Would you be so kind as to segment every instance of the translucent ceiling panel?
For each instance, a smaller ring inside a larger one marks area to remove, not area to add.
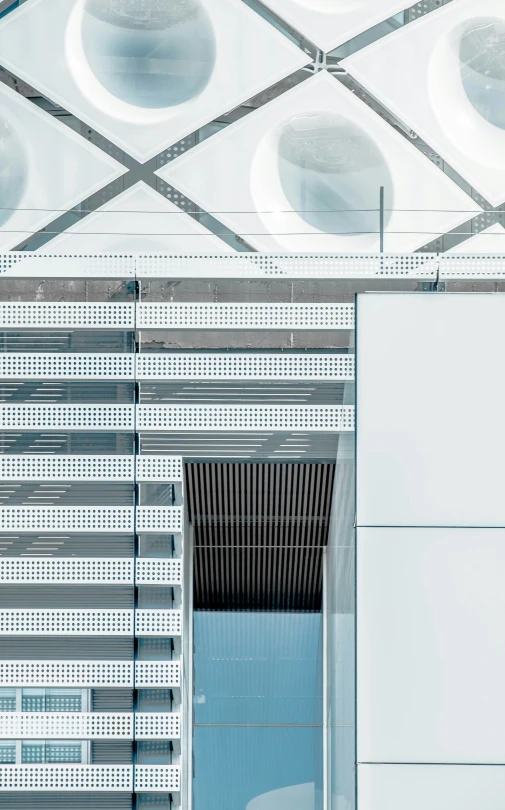
[[[379,248],[379,197],[381,185],[385,188],[386,214],[385,250],[409,252],[430,241],[437,233],[446,231],[468,219],[467,211],[476,209],[476,204],[430,161],[364,103],[324,70],[190,150],[158,171],[159,175],[218,218],[255,248],[268,251],[323,252],[372,252]]]
[[[0,83],[0,249],[5,250],[15,246],[59,215],[59,211],[71,208],[124,173],[126,169],[113,159],[17,93]]]
[[[493,254],[505,253],[505,229],[498,222],[446,252],[450,253]]]
[[[434,810],[500,810],[505,802],[505,766],[475,766],[469,765],[363,765],[359,766],[358,791],[358,810]]]
[[[359,526],[505,526],[505,500],[503,496],[502,467],[505,454],[505,378],[502,372],[505,340],[505,296],[492,294],[415,294],[367,294],[358,296],[357,327],[357,519]]]
[[[264,4],[310,41],[322,50],[328,52],[373,26],[407,8],[411,3],[407,0],[263,0]]]
[[[441,763],[462,762],[482,764],[503,763],[505,648],[503,641],[505,542],[505,529],[362,528],[358,530],[357,591],[357,654],[358,760],[366,762]]]
[[[341,64],[368,90],[421,137],[494,206],[505,201],[505,5],[502,0],[457,0],[378,41],[344,60]]]
[[[142,163],[222,113],[228,111],[311,61],[309,57],[240,0],[130,0],[126,4],[110,0],[29,0],[0,22],[0,63],[100,132]]]
[[[231,253],[232,249],[191,217],[142,181],[122,193],[45,245],[38,252],[54,254],[110,252],[123,254],[127,252],[178,254],[215,253]]]

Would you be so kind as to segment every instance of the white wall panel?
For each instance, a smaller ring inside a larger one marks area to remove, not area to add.
[[[153,481],[176,482],[182,481],[183,475],[183,462],[182,457],[157,455],[158,456],[140,455],[136,459],[136,477],[138,481]]]
[[[0,429],[45,430],[100,430],[115,431],[133,430],[134,423],[133,418],[134,406],[130,405],[60,405],[25,404],[21,405],[0,405]]]
[[[93,354],[71,353],[37,354],[22,353],[18,354],[7,352],[0,355],[0,378],[19,379],[56,379],[60,378],[85,380],[118,379],[116,380],[134,379],[134,354]]]
[[[162,739],[179,739],[181,735],[181,717],[179,713],[173,712],[160,713],[156,712],[151,712],[145,713],[135,712],[135,740]]]
[[[134,584],[134,560],[126,558],[97,558],[87,557],[79,558],[75,557],[69,558],[59,557],[55,558],[4,557],[0,559],[0,581],[3,585],[12,584],[81,584],[85,585],[92,584],[112,585],[117,584]],[[157,560],[148,562],[166,562]]]
[[[137,409],[137,429],[143,431],[160,430],[292,430],[314,432],[327,432],[350,431],[354,430],[354,408],[350,406],[282,406],[267,405],[247,406],[238,405],[222,406],[199,406],[183,405],[167,406],[139,405]]]
[[[274,380],[310,380],[333,381],[354,379],[354,355],[349,354],[303,353],[269,353],[263,354],[250,351],[246,353],[165,353],[157,354],[149,353],[137,355],[137,376],[139,380],[174,379],[213,379],[220,380],[239,379]]]
[[[122,636],[133,636],[133,610],[78,609],[80,610],[64,609],[53,610],[21,608],[23,609],[3,609],[0,615],[0,636],[17,635],[35,636],[40,635],[69,636],[90,636],[99,635]]]
[[[340,82],[324,70],[315,75],[199,144],[157,171],[160,176],[206,210],[213,211],[219,220],[259,251],[346,254],[379,252],[379,187],[385,188],[385,251],[405,253],[414,250],[467,220],[469,211],[479,212],[479,206],[404,137]]]
[[[182,611],[173,609],[155,609],[151,610],[145,609],[137,609],[135,612],[135,635],[139,637],[153,636],[162,637],[167,637],[180,636],[182,632]]]
[[[0,714],[0,738],[15,739],[78,739],[133,739],[133,713],[123,712],[118,714],[94,712],[89,713],[71,712],[50,712],[46,713],[30,712],[8,712]]]
[[[354,328],[354,304],[300,304],[244,303],[170,303],[137,303],[137,327],[145,329],[256,329],[294,329],[299,330],[314,329],[337,330]]]
[[[500,372],[505,341],[505,297],[501,295],[425,294],[368,294],[358,296],[359,328],[357,343],[357,519],[360,526],[414,525],[437,526],[505,526],[505,503],[502,489],[501,460],[505,454],[505,382]]]
[[[0,23],[0,48],[3,64],[10,70],[111,140],[119,147],[142,163],[195,130],[309,63],[312,59],[243,3],[236,0],[208,0],[154,10],[147,26],[138,5],[117,10],[113,4],[104,11],[89,3],[70,3],[66,0],[35,0],[28,9],[18,8]],[[198,41],[198,60],[193,60],[191,48]],[[156,65],[151,64],[154,52]]]
[[[30,236],[59,216],[59,212],[70,209],[126,172],[126,168],[74,131],[18,93],[1,83],[0,96],[3,165],[1,187],[2,207],[0,211],[0,249],[8,250],[22,243]],[[46,45],[39,39],[39,49],[47,55]]]
[[[505,592],[502,573],[505,568],[505,529],[362,528],[358,530],[357,656],[358,758],[362,762],[464,763],[503,764],[503,729],[505,725],[505,704],[502,698],[505,678]]]
[[[137,660],[135,663],[135,688],[178,688],[181,684],[181,666],[179,661],[147,661]]]
[[[134,456],[118,455],[102,456],[94,455],[82,456],[70,454],[53,455],[35,454],[9,454],[0,455],[0,480],[17,481],[33,480],[72,481],[98,481],[102,480],[117,481],[134,481]]]
[[[68,660],[55,661],[51,660],[1,660],[0,665],[0,686],[5,687],[68,687],[97,688],[101,687],[118,688],[133,687],[134,675],[134,663],[129,661],[98,661],[88,660],[84,661]]]
[[[134,323],[134,303],[94,303],[74,302],[64,303],[59,301],[43,302],[11,302],[0,302],[0,321],[3,330],[10,329],[49,329],[53,328],[78,329],[133,329]]]
[[[179,766],[162,765],[135,765],[134,784],[136,792],[176,792],[180,791],[181,781],[181,774]]]
[[[30,251],[10,251],[6,253],[0,253],[0,272],[3,277],[52,278],[86,278],[133,279],[135,275],[135,258],[124,254],[107,256],[85,255],[45,255]]]
[[[172,585],[182,585],[182,560],[178,559],[146,558],[137,558],[135,561],[135,581],[137,585],[147,584]]]
[[[61,764],[46,765],[37,763],[33,765],[0,765],[0,791],[29,791],[33,792],[46,791],[92,791],[108,792],[112,791],[131,792],[133,787],[132,783],[133,765],[101,765]]]
[[[140,533],[153,532],[160,533],[158,532],[178,533],[182,531],[183,517],[183,511],[182,507],[174,506],[170,507],[148,506],[140,506],[136,508],[136,530]]]
[[[493,206],[499,205],[505,198],[505,176],[503,92],[502,78],[497,67],[502,57],[502,31],[505,20],[505,9],[502,0],[480,0],[477,6],[473,0],[459,0],[448,4],[381,39],[343,60],[342,66],[388,109],[416,133]]]
[[[501,810],[505,801],[505,766],[439,765],[406,765],[398,766],[369,764],[359,766],[358,793],[358,810],[423,810]]]
[[[59,531],[117,533],[134,532],[134,507],[77,507],[9,506],[1,506],[0,511],[0,530],[15,532]]]

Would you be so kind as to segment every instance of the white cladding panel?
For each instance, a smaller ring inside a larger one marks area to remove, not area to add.
[[[134,405],[41,405],[21,404],[19,405],[0,405],[0,429],[5,430],[21,429],[26,430],[44,430],[83,431],[92,430],[123,431],[134,430]]]
[[[129,330],[134,328],[134,303],[92,303],[74,302],[64,303],[56,301],[50,302],[0,302],[0,322],[3,329],[49,329],[53,328],[78,329],[104,329]]]
[[[354,379],[354,354],[310,354],[272,353],[262,354],[254,352],[242,353],[178,353],[157,354],[149,353],[137,355],[137,379],[208,379],[224,380],[228,379],[291,380],[313,380],[330,381]]]
[[[358,767],[358,810],[423,810],[499,810],[503,807],[505,800],[505,766],[483,766],[450,764],[446,765],[383,765],[365,764]]]
[[[149,712],[145,713],[135,712],[135,740],[150,739],[179,739],[181,735],[181,717],[179,713],[173,712],[160,713],[156,712]]]
[[[147,661],[137,660],[135,663],[135,688],[146,688],[150,687],[159,688],[176,688],[181,686],[181,669],[179,661]]]
[[[42,635],[67,636],[90,636],[99,635],[122,636],[133,636],[133,619],[134,611],[129,609],[112,610],[100,609],[81,609],[77,610],[67,609],[3,609],[0,613],[0,635],[6,636],[15,635],[38,636]]]
[[[8,453],[0,456],[0,480],[17,481],[33,480],[74,481],[97,481],[101,480],[134,481],[134,456],[111,456],[60,454],[49,455],[37,454],[14,454]]]
[[[135,277],[135,257],[126,255],[110,255],[106,256],[86,255],[45,255],[31,251],[10,251],[6,253],[0,253],[0,274],[7,277],[78,278],[110,278],[131,279]]]
[[[311,329],[337,330],[354,328],[354,304],[329,304],[221,303],[167,303],[137,303],[137,328],[150,329],[255,329],[304,330]]]
[[[166,637],[180,636],[182,632],[182,611],[174,609],[137,609],[135,612],[135,635],[139,637],[151,636]]]
[[[181,775],[179,766],[161,765],[135,765],[134,787],[137,792],[178,792],[180,789]]]
[[[136,526],[137,532],[147,533],[152,532],[174,532],[179,533],[182,531],[183,519],[183,508],[176,506],[171,507],[151,506],[140,506],[136,508]]]
[[[500,371],[505,340],[505,295],[423,294],[367,294],[358,296],[357,378],[357,523],[362,526],[505,526],[505,503],[502,485],[501,460],[505,454],[505,380]],[[472,384],[469,377],[476,371],[480,382]]]
[[[358,530],[357,654],[358,760],[363,762],[460,763],[503,764],[503,729],[505,725],[505,705],[502,699],[505,676],[505,652],[503,622],[505,611],[505,592],[502,573],[505,567],[505,529],[363,528]]]
[[[17,532],[56,531],[119,533],[134,532],[134,507],[78,507],[8,506],[1,506],[0,511],[0,530]]]
[[[21,738],[36,739],[115,739],[133,739],[133,713],[122,712],[117,714],[94,712],[89,713],[73,712],[50,712],[46,713],[28,712],[7,712],[0,714],[0,738],[7,739],[17,739]]]
[[[174,456],[165,456],[161,455],[157,456],[139,455],[136,459],[136,477],[138,481],[152,481],[177,482],[182,481],[183,475],[183,461],[182,457]]]
[[[12,584],[84,584],[101,584],[106,585],[134,583],[134,560],[126,558],[58,557],[53,558],[25,557],[0,557],[0,581],[3,585]]]
[[[135,581],[137,585],[148,584],[173,585],[182,585],[182,560],[178,559],[146,558],[137,558],[135,561]]]
[[[119,688],[133,687],[134,675],[134,667],[133,662],[125,661],[114,661],[40,660],[5,660],[0,662],[0,686],[5,687],[80,687],[84,688],[115,687]]]
[[[131,792],[133,780],[133,765],[108,765],[54,764],[50,765],[37,763],[33,765],[0,765],[0,791],[67,791],[108,792],[112,791]]]
[[[86,380],[116,379],[121,380],[134,379],[134,362],[135,356],[131,354],[112,354],[56,353],[47,354],[39,353],[31,354],[26,352],[18,354],[6,352],[0,355],[0,378],[17,379],[56,379],[60,378]]]
[[[311,432],[329,432],[350,431],[354,430],[354,406],[316,406],[232,405],[226,406],[158,405],[139,405],[137,409],[137,429],[146,431],[155,430],[191,430],[195,431],[222,430],[295,430]]]

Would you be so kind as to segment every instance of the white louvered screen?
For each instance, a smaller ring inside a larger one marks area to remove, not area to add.
[[[182,531],[183,508],[178,506],[170,507],[144,506],[140,506],[136,508],[136,527],[138,533],[161,532],[178,533]]]
[[[135,635],[139,637],[155,636],[160,637],[167,637],[180,636],[182,631],[182,611],[169,609],[170,610],[158,609],[137,609],[135,612]]]
[[[366,254],[330,256],[326,254],[317,255],[267,254],[235,254],[218,256],[138,256],[136,264],[136,271],[139,278],[262,278],[309,278],[332,279],[388,278],[436,279],[437,265],[437,254]]]
[[[171,585],[181,585],[182,581],[182,561],[178,559],[144,558],[137,558],[135,561],[135,579],[137,585],[148,584]]]
[[[147,329],[270,329],[293,330],[331,330],[354,329],[354,304],[296,304],[252,303],[246,304],[232,303],[140,303],[137,306],[137,327]]]
[[[152,712],[144,713],[135,712],[135,740],[144,740],[160,738],[163,739],[179,739],[181,735],[181,721],[180,714],[175,712],[165,713]]]
[[[135,257],[127,255],[88,256],[82,255],[65,256],[61,255],[53,255],[31,252],[11,251],[0,255],[0,273],[6,277],[51,278],[82,278],[129,279],[135,277]]]
[[[180,791],[180,767],[167,765],[135,765],[134,770],[134,784],[136,792],[176,792]]]
[[[49,531],[97,532],[110,533],[133,532],[134,520],[134,507],[69,507],[15,506],[11,507],[3,506],[0,510],[0,530],[20,532]]]
[[[320,431],[329,432],[350,431],[354,430],[354,406],[312,406],[238,405],[218,406],[204,405],[200,406],[186,405],[138,405],[137,410],[137,429],[142,431],[183,430],[201,431],[216,430],[270,430],[314,432]]]
[[[20,765],[0,765],[0,791],[80,791],[114,791],[131,792],[133,787],[133,765],[127,765],[38,764]]]
[[[117,610],[93,609],[23,609],[3,609],[0,613],[0,635],[18,635],[91,636],[95,635],[128,636],[133,636],[133,610],[127,609]]]
[[[6,712],[0,714],[0,738],[57,739],[92,739],[96,738],[107,739],[133,739],[133,713],[122,713],[114,714],[110,713],[50,712],[43,713],[31,712]]]
[[[153,481],[176,482],[182,481],[183,473],[183,466],[182,457],[174,456],[157,456],[139,455],[136,461],[137,481]]]
[[[249,351],[249,353],[191,353],[141,354],[137,355],[137,379],[200,379],[217,379],[300,380],[345,381],[354,379],[354,355],[346,354],[298,354],[284,353],[261,354]]]
[[[505,258],[503,255],[451,254],[441,254],[439,258],[440,268],[440,281],[461,280],[471,281],[472,280],[503,280],[505,277]]]
[[[28,379],[35,378],[45,380],[49,379],[98,380],[104,379],[133,380],[135,375],[135,360],[133,354],[88,354],[74,353],[32,354],[26,353],[16,354],[8,352],[0,355],[0,378],[17,379]]]
[[[98,481],[102,480],[125,481],[134,481],[134,457],[124,455],[96,456],[92,455],[82,456],[74,455],[12,454],[0,455],[0,480],[22,481],[27,480],[78,481]]]
[[[17,429],[28,430],[61,430],[68,431],[105,430],[110,431],[133,430],[134,426],[134,405],[35,405],[22,404],[18,405],[0,405],[0,430],[11,430]]]
[[[87,661],[64,660],[60,661],[42,660],[5,660],[0,662],[0,685],[8,687],[76,687],[87,688],[114,687],[118,688],[133,687],[134,677],[134,666],[132,661]]]
[[[85,557],[81,558],[73,557],[69,558],[59,557],[52,558],[24,557],[0,557],[0,583],[5,584],[84,584],[101,584],[106,585],[134,583],[134,560],[126,558],[97,558]]]
[[[176,688],[181,686],[181,676],[180,663],[177,661],[135,661],[135,685],[136,689],[153,687],[158,688]]]
[[[129,330],[134,328],[134,303],[64,303],[56,302],[0,302],[0,323],[3,329],[49,329],[53,328],[80,329],[104,329]]]

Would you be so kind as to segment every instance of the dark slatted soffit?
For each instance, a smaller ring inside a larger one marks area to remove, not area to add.
[[[186,474],[189,516],[194,532],[194,609],[199,610],[248,610],[317,611],[321,609],[322,585],[322,553],[327,540],[335,465],[326,463],[291,464],[221,463],[187,463]]]

